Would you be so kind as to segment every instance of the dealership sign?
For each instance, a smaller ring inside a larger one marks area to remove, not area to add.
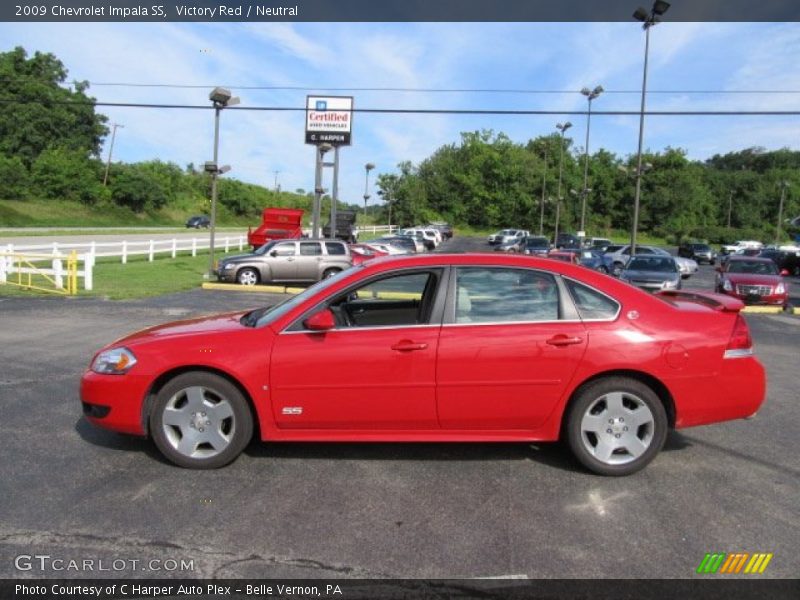
[[[333,97],[307,96],[305,142],[309,144],[317,144],[328,143],[334,145],[349,145],[351,141],[351,136],[353,97],[347,97],[337,96]]]

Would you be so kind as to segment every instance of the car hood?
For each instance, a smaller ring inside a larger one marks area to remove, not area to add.
[[[224,335],[233,331],[241,331],[245,326],[240,323],[240,318],[249,311],[238,311],[234,312],[208,316],[187,320],[172,322],[144,329],[121,338],[112,343],[108,347],[124,345],[129,346],[135,346],[156,341],[192,336],[199,336],[212,334],[217,335]]]
[[[263,256],[252,253],[247,253],[245,254],[239,254],[235,255],[225,256],[219,259],[219,264],[231,262],[242,262],[257,259]]]
[[[733,283],[739,285],[769,285],[773,286],[778,284],[783,279],[777,275],[764,275],[740,273],[725,273],[725,277]]]

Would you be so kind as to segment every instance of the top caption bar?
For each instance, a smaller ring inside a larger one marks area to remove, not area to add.
[[[11,0],[0,3],[0,21],[13,22],[315,22],[618,22],[631,22],[634,10],[640,5],[648,9],[653,1],[645,0],[287,0],[283,2],[242,0],[165,2],[161,0],[132,1],[122,0],[49,0],[32,1]],[[800,22],[800,2],[792,0],[674,0],[666,20],[674,22]]]

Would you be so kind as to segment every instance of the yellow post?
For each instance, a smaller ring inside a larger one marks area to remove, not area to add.
[[[77,294],[77,251],[73,250],[69,255],[67,268],[68,274],[68,294],[75,295]]]

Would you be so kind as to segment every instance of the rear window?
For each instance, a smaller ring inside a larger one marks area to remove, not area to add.
[[[339,243],[331,242],[326,242],[325,245],[328,255],[345,255],[346,251],[343,244]]]

